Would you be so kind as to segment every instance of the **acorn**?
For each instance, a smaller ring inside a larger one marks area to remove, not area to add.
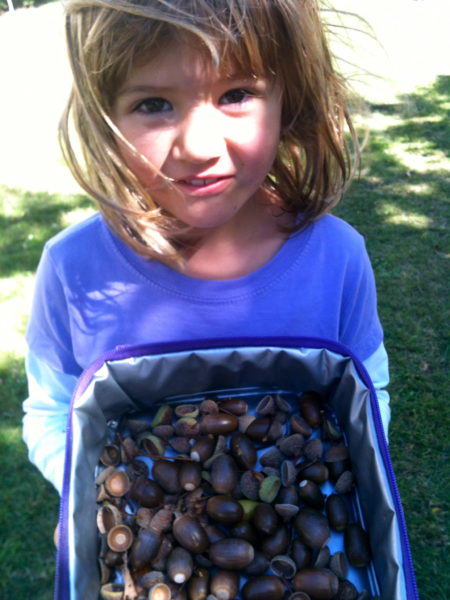
[[[166,445],[166,441],[159,437],[153,433],[147,432],[143,432],[138,438],[138,444],[144,453],[150,456],[163,456],[165,452]]]
[[[213,564],[221,569],[232,570],[239,570],[245,568],[254,559],[254,549],[252,545],[245,540],[237,538],[225,538],[212,544],[209,549],[209,557]]]
[[[108,444],[104,446],[104,447],[99,459],[102,464],[106,466],[111,466],[116,467],[120,464],[121,460],[121,454],[120,449],[117,445],[113,444]]]
[[[180,418],[174,422],[174,427],[175,435],[177,436],[189,438],[194,438],[198,436],[200,432],[200,425],[195,418],[186,416]]]
[[[220,410],[238,416],[245,415],[248,411],[248,403],[242,398],[227,398],[219,402],[219,406]]]
[[[351,470],[351,463],[347,446],[343,443],[334,443],[329,448],[325,454],[324,459],[324,463],[327,467],[329,472],[329,477],[331,481],[336,482],[343,472]]]
[[[121,497],[125,495],[128,491],[130,487],[131,483],[129,478],[126,472],[122,470],[114,469],[109,475],[105,481],[104,485],[107,492],[112,496],[117,497]]]
[[[100,589],[100,595],[103,600],[123,600],[124,594],[124,586],[121,584],[111,583],[107,583],[102,585]]]
[[[302,434],[307,439],[312,433],[312,428],[301,415],[296,413],[291,416],[289,421],[291,429],[293,433],[298,433]]]
[[[248,521],[242,521],[230,527],[230,533],[232,537],[244,539],[253,545],[257,544],[259,542],[259,538],[258,533],[251,523]]]
[[[181,404],[176,406],[174,411],[176,416],[181,418],[182,417],[187,417],[196,418],[199,414],[199,407],[195,404],[189,403],[191,404]]]
[[[167,573],[171,580],[178,584],[181,584],[189,580],[193,572],[194,566],[193,559],[191,553],[181,546],[176,546],[170,553],[167,559],[167,566],[166,564]]]
[[[211,576],[210,589],[212,594],[219,600],[234,600],[238,594],[240,578],[236,571],[224,570],[219,570]]]
[[[313,462],[305,461],[298,464],[298,477],[300,481],[304,479],[308,479],[320,485],[321,485],[327,481],[329,476],[328,469],[323,463],[317,462]]]
[[[99,508],[97,514],[96,520],[98,529],[101,534],[105,534],[114,526],[122,523],[122,515],[119,509],[115,506],[109,502],[104,502]]]
[[[161,543],[161,534],[152,529],[140,529],[131,547],[129,555],[130,565],[134,571],[138,571],[147,566],[157,554]]]
[[[277,444],[280,450],[286,457],[290,457],[297,458],[301,456],[303,452],[303,448],[305,443],[305,439],[303,435],[299,433],[295,433],[288,436],[281,438]]]
[[[277,410],[276,402],[273,395],[267,394],[260,400],[255,408],[255,412],[261,416],[265,416],[274,415]]]
[[[303,450],[305,456],[308,461],[314,462],[320,460],[322,456],[323,452],[323,443],[320,438],[312,438],[306,442]]]
[[[210,473],[210,482],[214,490],[215,491],[220,494],[227,494],[232,492],[238,483],[239,477],[239,471],[235,461],[229,454],[223,454],[216,457],[212,463]]]
[[[133,542],[134,537],[132,532],[130,528],[126,525],[122,524],[118,524],[113,527],[108,531],[107,536],[107,543],[109,548],[115,552],[121,553],[124,552],[130,548]]]
[[[339,587],[338,592],[336,596],[336,600],[357,600],[358,596],[358,591],[354,584],[347,580],[339,581]]]
[[[203,568],[198,568],[191,577],[188,582],[187,587],[188,596],[189,600],[204,600],[207,598],[209,589],[209,573],[207,569]]]
[[[286,552],[290,542],[290,536],[287,527],[283,525],[279,525],[276,529],[274,533],[264,539],[261,544],[261,549],[264,554],[270,558],[278,554],[283,554]]]
[[[207,535],[204,529],[196,518],[187,514],[183,514],[175,519],[173,523],[172,530],[174,537],[179,544],[191,552],[198,554],[205,552],[210,543]]]
[[[346,556],[344,552],[338,551],[330,557],[328,566],[332,572],[334,572],[339,579],[344,579],[347,577],[348,567],[348,562]]]
[[[159,406],[150,424],[150,427],[153,428],[159,425],[169,425],[172,423],[173,413],[173,407],[167,404],[163,405]]]
[[[297,571],[297,567],[293,559],[286,555],[276,555],[271,559],[270,563],[270,567],[274,574],[283,579],[292,579]]]
[[[298,539],[294,539],[292,543],[291,555],[293,559],[296,564],[298,570],[305,568],[310,564],[312,556],[312,549]]]
[[[285,460],[281,463],[280,470],[280,474],[281,484],[286,487],[290,485],[294,484],[297,478],[297,471],[294,462],[291,460]]]
[[[167,584],[163,582],[159,582],[150,588],[148,595],[148,600],[171,600],[172,596],[171,590]]]
[[[259,492],[260,486],[264,478],[264,474],[258,471],[250,470],[246,470],[241,476],[239,483],[241,492],[247,499],[254,500],[259,500]]]
[[[299,483],[298,488],[300,499],[310,506],[319,510],[323,509],[325,503],[323,494],[319,485],[313,481],[308,479],[304,479]]]
[[[202,478],[201,470],[201,466],[198,462],[190,461],[185,461],[180,464],[179,468],[178,477],[181,488],[187,491],[192,491],[200,486]]]
[[[259,497],[261,501],[269,504],[273,502],[277,496],[281,486],[281,481],[279,477],[274,475],[272,475],[265,478],[261,483],[259,489]]]
[[[234,415],[223,412],[219,412],[215,414],[208,414],[203,416],[200,422],[200,430],[202,434],[212,434],[216,435],[220,434],[225,435],[232,433],[238,429],[238,418]]]
[[[190,456],[195,462],[203,463],[212,456],[216,445],[216,439],[211,435],[198,437],[194,443],[190,448]]]
[[[211,497],[207,500],[206,507],[206,512],[210,518],[220,523],[229,524],[227,525],[238,523],[244,517],[244,511],[240,503],[229,495],[216,495]]]
[[[301,507],[294,520],[294,523],[299,539],[308,546],[313,549],[320,549],[326,543],[330,536],[330,531],[327,519],[322,513],[310,507]]]
[[[268,570],[270,562],[268,557],[267,557],[261,552],[255,549],[254,558],[243,570],[244,575],[248,577],[252,577],[264,574]]]
[[[245,430],[245,434],[252,440],[260,442],[265,441],[271,424],[271,419],[268,417],[258,417],[253,419]]]
[[[282,461],[283,461],[284,457],[280,450],[275,446],[270,448],[262,454],[260,458],[260,462],[261,466],[268,466],[276,468],[280,467]]]
[[[316,600],[332,600],[337,593],[339,588],[339,581],[335,574],[328,569],[324,568],[307,568],[297,572],[292,581],[295,590],[305,592]]]
[[[314,391],[310,391],[304,393],[299,400],[299,405],[300,413],[309,425],[314,428],[320,427],[323,423],[322,408],[322,404],[321,399],[318,393]]]
[[[364,567],[368,566],[371,560],[371,553],[369,539],[367,533],[359,523],[351,523],[346,526],[344,533],[344,547],[350,564],[356,567]]]
[[[129,492],[129,497],[141,506],[151,508],[156,507],[162,504],[164,495],[162,490],[158,483],[144,476],[138,476],[133,482]]]
[[[170,494],[174,494],[179,493],[180,489],[179,472],[179,463],[175,461],[174,461],[160,459],[153,461],[152,474],[153,479],[160,485],[162,489]]]
[[[252,521],[255,528],[261,533],[266,536],[271,535],[276,531],[279,521],[278,516],[273,506],[268,503],[259,503],[256,507],[253,514]]]
[[[331,528],[339,532],[343,532],[349,520],[349,510],[345,500],[342,496],[333,493],[326,498],[325,505],[325,510]]]
[[[277,576],[271,575],[262,575],[249,580],[248,580],[242,589],[242,593],[244,600],[281,600],[285,593],[285,587],[282,581]]]
[[[344,494],[348,493],[352,490],[354,483],[354,477],[352,471],[344,471],[338,478],[335,484],[335,489],[336,493],[340,494]]]
[[[230,450],[237,464],[240,468],[248,470],[253,468],[256,464],[257,460],[257,454],[253,443],[249,437],[242,433],[236,432],[230,437]]]

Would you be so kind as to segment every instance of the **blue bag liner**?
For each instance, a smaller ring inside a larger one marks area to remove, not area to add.
[[[351,569],[349,577],[359,588],[363,587],[382,600],[419,600],[404,515],[372,382],[362,363],[344,346],[326,340],[310,338],[287,338],[249,339],[245,338],[195,341],[132,347],[120,347],[95,361],[81,376],[72,399],[68,424],[63,491],[61,499],[55,589],[55,600],[98,600],[99,594],[97,511],[95,478],[99,457],[114,428],[124,414],[151,409],[152,405],[181,399],[241,395],[251,400],[267,393],[297,394],[313,389],[322,395],[335,413],[344,434],[357,484],[354,512],[369,534],[373,557],[372,565],[366,569]],[[328,544],[332,553],[340,549],[332,536]]]

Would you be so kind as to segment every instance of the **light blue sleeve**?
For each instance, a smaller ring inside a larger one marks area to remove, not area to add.
[[[24,415],[23,422],[23,438],[28,448],[30,461],[37,466],[45,478],[51,482],[61,495],[62,490],[67,420],[71,398],[78,378],[73,375],[68,375],[55,370],[30,352],[27,356],[25,362],[28,381],[28,389],[29,395],[23,404]]]
[[[388,439],[388,432],[391,415],[389,394],[386,389],[389,383],[389,366],[387,353],[383,342],[374,353],[367,359],[363,363],[370,376],[376,391],[384,430],[387,441]]]

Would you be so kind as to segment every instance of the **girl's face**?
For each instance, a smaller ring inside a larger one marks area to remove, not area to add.
[[[158,174],[122,144],[125,160],[158,205],[187,225],[200,229],[242,224],[242,216],[261,212],[260,202],[264,199],[261,186],[276,156],[280,133],[281,109],[281,91],[265,79],[247,78],[241,74],[221,75],[199,52],[182,44],[173,47],[143,66],[134,68],[118,92],[113,109],[113,119],[123,135],[164,177]]]

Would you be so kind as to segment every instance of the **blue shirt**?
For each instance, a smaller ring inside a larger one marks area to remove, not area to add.
[[[61,481],[65,426],[71,394],[80,373],[97,358],[117,346],[161,342],[231,337],[265,337],[290,336],[322,338],[343,343],[366,365],[377,389],[388,384],[387,357],[382,343],[383,334],[378,316],[374,277],[362,236],[344,221],[327,214],[304,231],[292,235],[268,263],[246,276],[230,280],[216,281],[196,279],[184,275],[159,262],[140,257],[111,232],[100,215],[96,215],[61,232],[46,244],[37,273],[34,299],[27,332],[29,397],[25,402],[24,438],[29,448],[30,458],[59,490]],[[383,402],[382,415],[386,431],[389,417],[387,392],[378,392],[378,398]]]

